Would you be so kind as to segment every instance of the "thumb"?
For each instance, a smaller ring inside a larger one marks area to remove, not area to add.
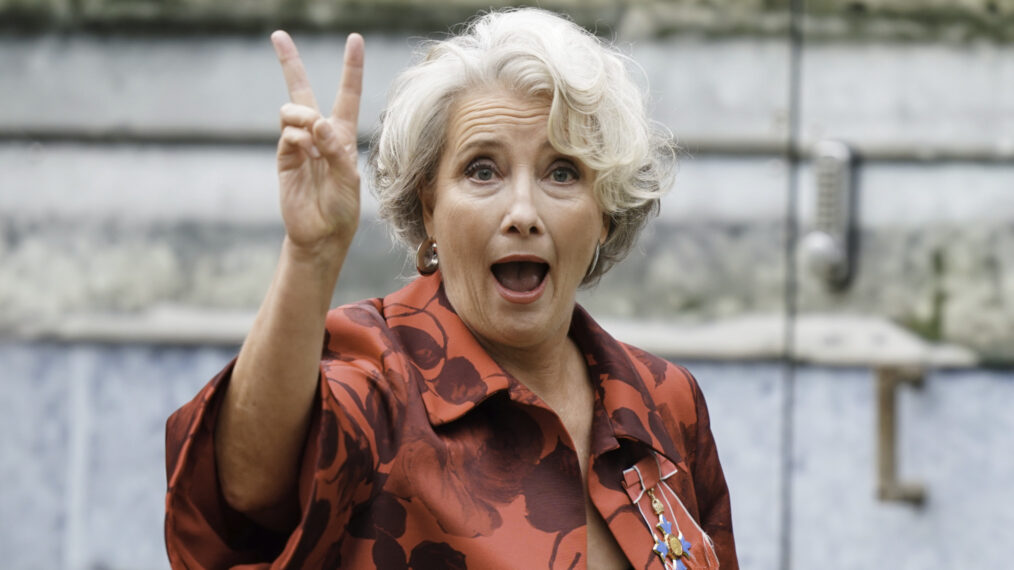
[[[315,122],[312,129],[315,144],[323,156],[334,168],[355,168],[358,151],[356,137],[341,127],[337,127],[328,119],[322,117]]]

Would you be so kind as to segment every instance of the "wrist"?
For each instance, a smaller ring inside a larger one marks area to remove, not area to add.
[[[311,245],[298,244],[286,236],[283,242],[282,251],[282,256],[287,265],[297,269],[302,273],[308,273],[333,281],[337,279],[351,244],[347,241],[336,238],[319,242]]]

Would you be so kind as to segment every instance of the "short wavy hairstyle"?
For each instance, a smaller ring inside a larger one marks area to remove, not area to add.
[[[591,284],[627,254],[650,217],[658,213],[660,196],[668,189],[675,159],[675,146],[670,132],[648,119],[646,90],[633,80],[627,68],[641,70],[628,56],[568,19],[543,9],[523,8],[487,12],[466,24],[462,32],[443,40],[423,43],[416,63],[401,73],[393,83],[370,154],[369,165],[381,217],[389,223],[395,236],[412,250],[427,237],[423,222],[423,194],[434,182],[455,103],[461,95],[485,87],[504,88],[520,96],[543,98],[549,102],[548,139],[557,151],[578,158],[595,172],[594,194],[610,221],[608,234],[597,263],[581,284]]]

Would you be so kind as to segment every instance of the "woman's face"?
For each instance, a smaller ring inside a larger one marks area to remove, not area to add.
[[[594,173],[578,160],[556,151],[547,137],[548,101],[521,98],[501,89],[470,94],[458,102],[451,117],[434,187],[426,197],[424,219],[427,231],[437,242],[440,268],[448,298],[463,321],[484,343],[524,349],[567,336],[577,288],[591,264],[597,244],[604,242],[607,232],[604,216],[593,195]]]

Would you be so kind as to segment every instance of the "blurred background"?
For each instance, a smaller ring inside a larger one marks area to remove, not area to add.
[[[618,44],[638,61],[651,88],[654,117],[673,131],[683,151],[675,187],[634,253],[581,300],[616,336],[689,366],[703,385],[730,486],[740,561],[744,569],[1006,568],[1014,556],[1014,370],[1014,0],[542,0]],[[273,153],[285,87],[267,37],[272,28],[293,30],[320,100],[329,102],[337,85],[344,35],[354,30],[365,34],[368,56],[360,141],[364,153],[391,79],[409,60],[413,44],[500,2],[465,0],[0,0],[0,551],[5,569],[163,569],[164,420],[232,358],[269,282],[283,233],[278,213]],[[334,303],[384,295],[413,273],[366,201],[362,226]]]

